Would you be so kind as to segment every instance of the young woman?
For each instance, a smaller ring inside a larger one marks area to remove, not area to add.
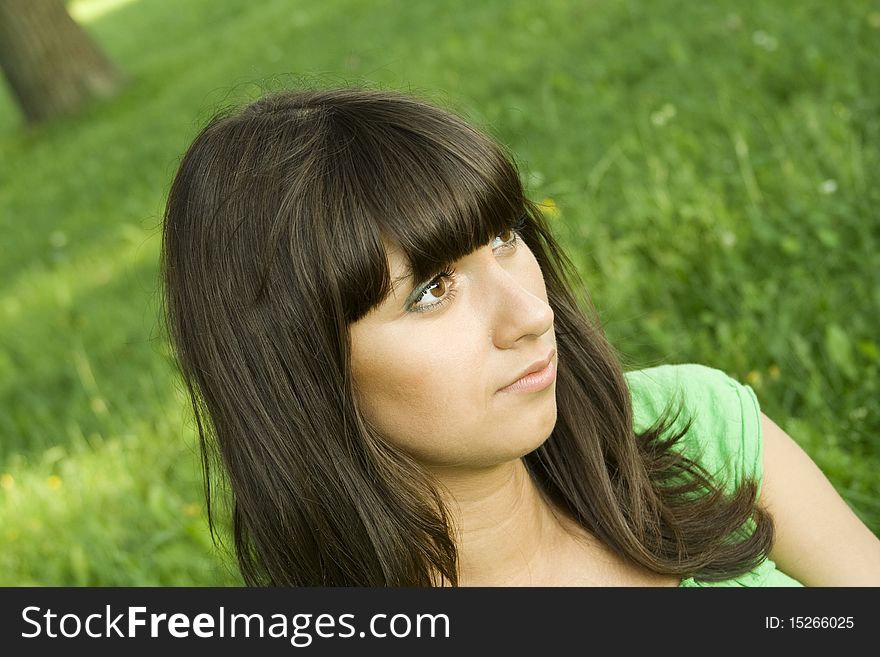
[[[162,268],[168,332],[191,397],[199,431],[212,536],[211,479],[215,465],[228,477],[237,560],[248,585],[401,586],[540,586],[880,585],[880,541],[861,523],[801,448],[761,412],[753,392],[716,369],[696,364],[668,365],[627,373],[603,335],[584,287],[535,205],[525,195],[513,160],[498,144],[454,114],[404,94],[355,88],[277,93],[212,119],[185,153],[170,192],[163,233]]]

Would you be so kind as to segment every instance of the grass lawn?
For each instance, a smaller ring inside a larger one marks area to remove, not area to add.
[[[584,278],[612,341],[632,368],[691,361],[719,368],[755,389],[763,410],[804,447],[868,526],[880,534],[880,137],[880,4],[868,0],[693,3],[682,0],[575,2],[517,0],[418,2],[381,0],[263,1],[90,0],[70,3],[73,11],[129,79],[124,92],[76,117],[25,131],[6,87],[0,90],[0,585],[224,585],[240,583],[229,556],[215,551],[207,533],[193,422],[160,330],[157,290],[161,212],[180,155],[214,109],[305,78],[326,84],[362,81],[416,92],[457,109],[505,143],[516,156],[533,199],[541,200]]]

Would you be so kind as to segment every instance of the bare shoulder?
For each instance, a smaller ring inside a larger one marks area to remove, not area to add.
[[[853,511],[814,462],[796,442],[768,417],[761,412],[764,473],[760,504],[770,512],[776,527],[776,538],[770,557],[781,570],[808,586],[880,586],[880,541]]]

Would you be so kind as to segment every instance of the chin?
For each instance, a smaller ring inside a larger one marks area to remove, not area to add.
[[[517,450],[515,458],[519,458],[537,449],[549,439],[555,426],[556,416],[554,412],[553,418],[553,422],[549,422],[539,430],[531,433],[522,440],[522,446]]]

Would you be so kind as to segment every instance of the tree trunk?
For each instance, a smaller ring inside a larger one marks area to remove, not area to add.
[[[84,29],[72,19],[61,0],[0,0],[0,66],[28,123],[40,122],[56,116],[74,114],[93,98],[111,96],[123,84],[123,76],[101,52]]]

